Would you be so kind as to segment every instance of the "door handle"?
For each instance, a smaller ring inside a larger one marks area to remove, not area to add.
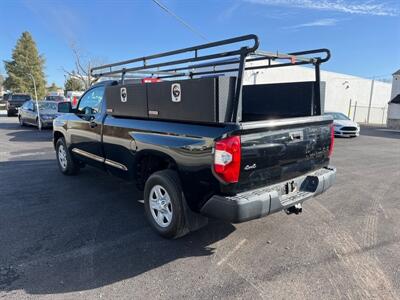
[[[97,123],[93,121],[92,120],[89,124],[91,128],[93,128],[97,127]]]

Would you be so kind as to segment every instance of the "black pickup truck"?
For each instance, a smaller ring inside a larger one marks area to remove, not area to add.
[[[147,217],[153,228],[164,237],[173,238],[179,237],[206,224],[209,217],[222,219],[234,223],[255,219],[283,210],[289,214],[301,212],[303,202],[322,193],[334,183],[336,171],[329,163],[334,141],[331,116],[324,116],[321,108],[319,66],[330,58],[328,49],[322,49],[283,54],[258,51],[258,38],[254,34],[97,67],[91,70],[93,77],[109,78],[93,86],[82,95],[76,110],[67,102],[59,106],[64,114],[54,120],[54,145],[60,170],[65,175],[76,174],[86,163],[128,180],[134,180],[144,192],[144,204]],[[245,74],[254,70],[295,66],[309,64],[315,66],[315,81],[272,84],[243,84]],[[226,50],[226,46],[241,45],[232,50]],[[221,53],[213,50],[221,46],[225,47]],[[316,53],[325,53],[325,58],[317,57]],[[250,41],[252,45],[242,46]]]
[[[17,115],[18,111],[19,108],[27,101],[31,100],[33,98],[28,94],[20,94],[14,93],[16,94],[7,94],[4,96],[4,100],[6,104],[7,116],[10,116]]]

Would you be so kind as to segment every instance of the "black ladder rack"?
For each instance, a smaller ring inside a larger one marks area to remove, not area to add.
[[[320,64],[329,60],[331,52],[327,49],[319,49],[288,53],[275,53],[258,50],[259,44],[259,40],[256,35],[251,34],[233,38],[166,52],[122,61],[114,63],[98,66],[91,69],[91,75],[96,78],[105,77],[120,77],[123,84],[125,77],[132,78],[156,77],[162,79],[187,78],[192,78],[195,76],[210,76],[230,72],[237,72],[237,80],[233,105],[232,106],[231,121],[236,123],[237,119],[238,108],[241,101],[243,74],[245,70],[266,69],[271,68],[291,66],[311,64],[315,67],[315,90],[316,100],[320,101]],[[219,47],[232,47],[236,45],[234,49],[215,52],[211,51]],[[259,60],[260,64],[246,66],[246,62],[258,62]],[[326,54],[323,58],[313,55],[317,54]],[[228,66],[226,68],[217,69],[222,66]],[[207,52],[203,54],[199,52]]]

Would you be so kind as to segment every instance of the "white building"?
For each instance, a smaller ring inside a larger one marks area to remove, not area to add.
[[[395,129],[400,129],[400,68],[398,71],[393,74],[392,86],[391,97],[390,96],[391,101],[389,103],[388,114],[387,123],[387,127]]]
[[[387,119],[388,100],[390,96],[391,84],[379,81],[344,74],[325,71],[321,71],[321,90],[324,101],[323,106],[325,111],[334,111],[341,112],[360,123],[385,124]],[[297,66],[292,67],[272,68],[251,71],[253,70],[246,71],[244,79],[244,84],[254,84],[303,81],[310,81],[315,80],[315,72],[313,68]]]

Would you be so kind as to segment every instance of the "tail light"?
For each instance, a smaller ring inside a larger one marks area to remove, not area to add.
[[[154,78],[148,77],[150,78],[144,78],[142,79],[142,83],[154,83],[159,82],[162,80],[158,78]]]
[[[330,126],[331,135],[330,136],[330,143],[328,155],[330,158],[333,152],[334,146],[334,126],[332,123]]]
[[[218,141],[215,143],[214,162],[214,170],[217,176],[218,176],[224,181],[228,183],[233,183],[238,182],[240,173],[241,151],[241,142],[239,136],[233,136]]]

